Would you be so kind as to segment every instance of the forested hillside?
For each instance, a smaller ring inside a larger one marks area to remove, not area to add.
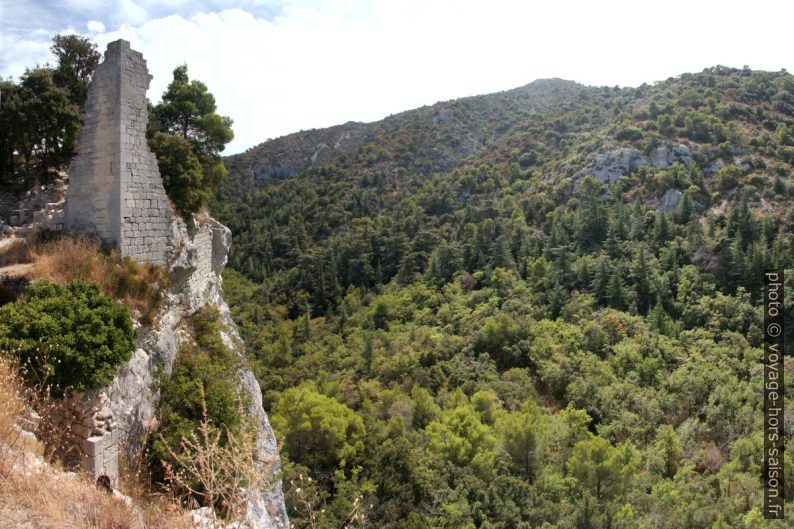
[[[210,208],[233,232],[232,252],[223,287],[263,388],[277,436],[282,438],[289,509],[299,527],[448,528],[784,528],[794,521],[794,486],[787,487],[787,521],[765,521],[761,513],[762,394],[761,295],[764,268],[784,268],[789,301],[794,290],[794,76],[787,74],[717,67],[637,88],[587,87],[563,80],[542,80],[507,92],[440,103],[367,124],[354,123],[281,137],[224,160],[229,171]],[[789,440],[794,432],[794,403],[788,398],[784,427]],[[794,391],[794,365],[788,360],[787,393]],[[794,460],[787,454],[786,473],[794,478]]]

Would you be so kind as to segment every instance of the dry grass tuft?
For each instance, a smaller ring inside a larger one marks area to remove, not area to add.
[[[160,294],[168,285],[168,274],[163,267],[134,261],[128,258],[122,258],[115,249],[105,253],[96,238],[65,236],[52,241],[33,244],[35,268],[33,274],[34,279],[42,279],[62,284],[74,280],[80,280],[97,283],[104,294],[124,302],[142,323],[151,324],[159,306]]]
[[[120,496],[114,496],[99,488],[85,475],[62,472],[28,455],[26,460],[0,462],[0,529],[11,528],[39,528],[110,529],[179,529],[192,527],[189,517],[185,513],[174,508],[166,510],[149,508],[140,509],[130,500]]]
[[[25,411],[25,404],[21,396],[22,392],[22,381],[12,360],[0,354],[0,462],[13,458],[20,447],[22,440],[22,432],[19,427],[19,420]]]
[[[142,487],[130,486],[130,498],[112,495],[97,487],[87,475],[64,472],[59,468],[50,465],[30,451],[31,447],[23,442],[29,435],[20,430],[19,425],[29,411],[25,390],[17,367],[12,360],[0,354],[0,529],[68,528],[72,529],[185,529],[193,527],[189,517],[172,498],[146,493]],[[130,480],[124,479],[125,490]]]

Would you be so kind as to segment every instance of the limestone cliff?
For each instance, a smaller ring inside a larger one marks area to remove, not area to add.
[[[154,422],[159,396],[156,381],[160,373],[170,374],[182,341],[188,338],[184,331],[186,317],[208,304],[218,309],[226,329],[222,337],[228,346],[244,360],[244,348],[222,296],[221,273],[226,263],[232,236],[228,228],[210,218],[185,222],[175,215],[166,198],[156,160],[147,144],[145,129],[148,118],[145,96],[151,78],[142,55],[131,49],[128,42],[121,40],[110,43],[89,87],[76,156],[69,169],[69,180],[63,226],[67,231],[97,235],[106,243],[117,247],[123,256],[164,266],[169,270],[171,286],[152,325],[139,327],[135,350],[130,360],[121,366],[109,387],[79,396],[67,418],[69,427],[78,437],[74,443],[84,468],[95,476],[107,476],[112,486],[117,481],[119,452],[133,461],[139,457],[147,434]],[[244,369],[237,373],[241,390],[249,395],[249,413],[257,427],[258,462],[272,470],[273,488],[252,495],[245,524],[250,529],[286,529],[289,525],[278,475],[280,463],[274,435],[262,406],[261,390],[252,373]]]
[[[111,443],[115,437],[119,440],[119,448],[130,461],[139,457],[148,431],[155,418],[158,399],[156,377],[160,371],[170,374],[181,342],[184,338],[184,317],[209,304],[218,309],[226,329],[222,336],[227,346],[244,357],[243,345],[222,295],[220,275],[225,265],[232,235],[226,227],[210,218],[205,224],[187,226],[177,218],[173,223],[174,246],[181,249],[171,260],[170,270],[173,281],[171,291],[165,295],[162,307],[154,323],[148,327],[140,327],[135,350],[130,361],[121,366],[115,379],[99,399],[105,403],[104,421],[113,425],[105,434],[97,431]],[[249,506],[248,526],[252,529],[285,529],[289,526],[280,482],[277,475],[280,465],[276,440],[263,407],[260,386],[250,371],[245,370],[238,373],[241,389],[250,396],[249,413],[257,425],[259,460],[264,465],[273,463],[273,490],[261,492]]]

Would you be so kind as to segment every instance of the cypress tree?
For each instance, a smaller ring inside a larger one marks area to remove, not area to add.
[[[610,278],[610,272],[607,258],[602,257],[599,263],[599,266],[595,277],[592,284],[592,290],[596,299],[599,304],[606,304],[608,300],[607,295],[607,288]]]

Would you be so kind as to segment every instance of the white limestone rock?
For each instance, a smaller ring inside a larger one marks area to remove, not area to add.
[[[666,190],[659,202],[658,209],[664,212],[671,212],[677,209],[683,194],[680,190],[670,188]]]
[[[609,184],[643,166],[651,166],[662,169],[666,168],[676,163],[688,165],[695,162],[688,147],[684,145],[679,145],[672,147],[664,144],[654,149],[649,157],[634,149],[626,148],[617,149],[597,155],[592,163],[580,171],[580,176],[592,175],[600,181]]]

